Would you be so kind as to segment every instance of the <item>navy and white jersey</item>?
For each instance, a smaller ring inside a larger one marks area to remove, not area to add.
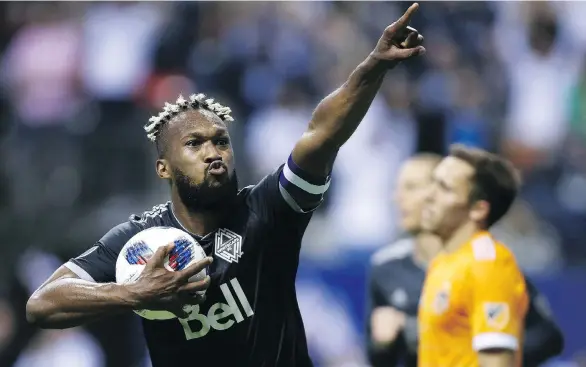
[[[416,263],[412,255],[414,243],[413,238],[404,238],[376,252],[371,258],[371,270],[368,289],[367,312],[367,347],[369,359],[373,367],[383,366],[387,367],[398,366],[413,367],[417,366],[418,335],[417,330],[417,316],[419,301],[425,277],[425,267],[421,264]],[[547,301],[526,277],[527,288],[530,299],[529,309],[525,321],[525,337],[523,351],[523,366],[537,366],[548,359],[561,353],[563,346],[563,337],[548,311]],[[371,338],[370,316],[375,308],[389,306],[406,313],[406,325],[400,333],[394,343],[385,348],[375,346]]]
[[[311,366],[303,324],[296,298],[295,280],[302,237],[311,217],[311,212],[318,207],[329,184],[329,177],[319,178],[306,174],[289,158],[288,162],[253,186],[246,187],[239,192],[233,213],[218,230],[205,236],[192,235],[214,260],[210,268],[211,283],[204,303],[194,307],[188,318],[162,321],[143,320],[144,333],[154,367],[177,366],[249,366],[260,367]],[[98,282],[115,282],[115,264],[120,250],[131,237],[144,229],[156,226],[170,226],[185,230],[174,215],[171,202],[158,206],[113,228],[88,251],[65,264],[82,279]]]

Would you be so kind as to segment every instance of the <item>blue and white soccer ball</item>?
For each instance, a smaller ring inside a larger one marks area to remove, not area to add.
[[[171,227],[153,227],[142,231],[133,236],[123,247],[117,259],[116,266],[116,280],[119,285],[133,282],[137,280],[145,267],[148,260],[152,257],[159,247],[174,243],[175,247],[164,261],[164,267],[170,271],[182,270],[206,257],[204,250],[191,235],[179,229]],[[177,317],[172,313],[167,311],[143,310],[134,310],[135,313],[144,318],[151,320],[167,320]],[[189,283],[204,279],[208,273],[205,269],[190,278]],[[203,295],[206,290],[197,292]],[[186,312],[190,306],[185,306]]]

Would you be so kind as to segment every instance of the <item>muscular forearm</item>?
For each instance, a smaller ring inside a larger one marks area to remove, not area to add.
[[[72,327],[93,321],[104,316],[133,309],[132,297],[125,287],[114,283],[107,283],[101,284],[89,282],[76,278],[61,278],[46,284],[32,295],[28,302],[26,311],[28,320],[42,328],[59,329]]]
[[[324,99],[316,108],[310,124],[310,131],[327,135],[331,143],[339,147],[347,141],[356,129],[364,117],[381,85],[388,66],[383,65],[381,61],[370,56],[361,63],[352,73],[344,84]]]
[[[388,66],[370,56],[355,69],[346,82],[339,88],[328,96],[316,107],[307,131],[298,142],[293,151],[293,160],[308,173],[318,176],[330,174],[335,157],[340,147],[349,139],[360,123],[368,110],[382,82]]]

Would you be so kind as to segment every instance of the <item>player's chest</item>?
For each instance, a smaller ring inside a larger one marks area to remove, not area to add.
[[[421,292],[424,279],[424,273],[406,272],[397,272],[388,278],[393,280],[389,282],[385,282],[384,279],[380,281],[383,289],[385,299],[387,304],[409,315],[417,315]]]
[[[208,269],[211,280],[210,287],[206,290],[206,301],[198,306],[193,306],[187,319],[179,320],[187,340],[197,340],[222,331],[222,335],[235,335],[243,330],[238,325],[244,325],[253,318],[256,310],[254,301],[258,296],[255,291],[258,285],[257,273],[256,269],[262,268],[262,262],[255,244],[258,239],[252,227],[248,226],[246,220],[229,226],[220,228],[215,232],[201,239],[200,243],[208,256],[212,256],[214,260]]]
[[[422,292],[419,308],[419,316],[422,328],[430,327],[439,328],[452,332],[458,329],[467,327],[468,311],[471,294],[468,288],[466,279],[467,273],[465,269],[457,264],[447,262],[430,268],[426,278]]]
[[[270,240],[268,232],[254,216],[245,214],[237,216],[233,221],[211,233],[203,238],[198,240],[207,255],[214,259],[208,270],[212,280],[211,288],[217,288],[222,284],[228,283],[232,279],[238,278],[243,287],[250,283],[255,283],[253,278],[257,271],[263,264],[263,250]]]

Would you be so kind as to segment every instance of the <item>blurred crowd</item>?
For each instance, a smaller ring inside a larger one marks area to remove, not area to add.
[[[154,175],[155,152],[142,129],[150,116],[181,93],[205,92],[233,109],[236,120],[230,127],[241,185],[253,183],[283,162],[304,130],[318,101],[340,85],[371,50],[383,29],[410,4],[398,2],[106,2],[100,3],[2,2],[0,10],[0,182],[0,366],[144,366],[146,356],[114,363],[123,346],[109,340],[107,326],[39,334],[25,325],[22,313],[27,296],[64,260],[81,253],[112,226],[167,199],[167,186]],[[346,299],[362,292],[346,293],[316,275],[322,268],[342,266],[350,255],[361,260],[400,234],[391,197],[398,166],[416,151],[444,152],[449,143],[460,142],[499,152],[510,158],[523,172],[524,184],[520,200],[493,232],[513,248],[522,266],[531,274],[546,276],[586,265],[586,141],[586,2],[425,2],[412,23],[426,38],[426,56],[391,71],[359,130],[339,153],[326,203],[315,215],[304,240],[304,260],[314,265],[300,268],[299,296],[310,343],[319,366],[364,365],[359,317]],[[133,339],[124,346],[144,350],[135,319],[124,318],[115,322],[118,336]]]

